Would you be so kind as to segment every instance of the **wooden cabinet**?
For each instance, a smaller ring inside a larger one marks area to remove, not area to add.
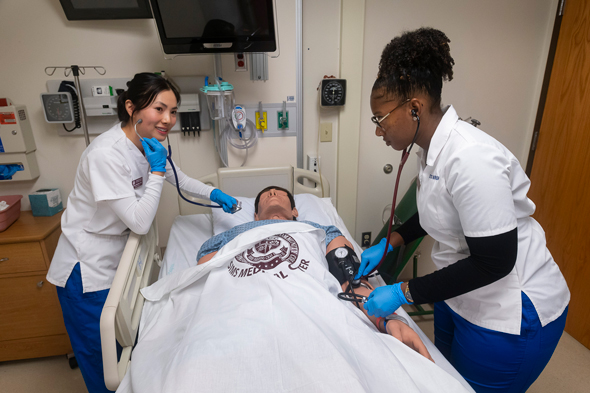
[[[30,211],[22,211],[19,219],[5,231],[0,233],[0,361],[22,359],[66,354],[72,351],[65,328],[55,286],[46,280],[46,275],[61,232],[60,223],[61,213],[51,217],[34,217]]]

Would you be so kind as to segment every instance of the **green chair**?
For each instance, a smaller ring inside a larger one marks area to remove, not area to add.
[[[423,239],[423,236],[407,244],[396,248],[386,256],[385,260],[378,270],[379,273],[388,285],[392,284],[398,281],[398,277],[411,258],[413,259],[413,278],[417,277],[418,256],[413,255]],[[415,177],[409,188],[401,200],[396,207],[392,229],[394,231],[417,212],[416,196],[417,181]],[[372,245],[378,244],[381,239],[387,236],[389,220],[383,227],[375,239]],[[411,316],[433,314],[433,311],[424,310],[422,306],[418,305],[412,305],[419,311],[407,313]]]

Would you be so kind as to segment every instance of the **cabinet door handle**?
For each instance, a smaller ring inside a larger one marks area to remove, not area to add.
[[[8,261],[10,259],[8,258],[0,258],[0,262]]]
[[[44,282],[45,281],[41,281],[37,283],[37,287],[40,288],[43,286]]]

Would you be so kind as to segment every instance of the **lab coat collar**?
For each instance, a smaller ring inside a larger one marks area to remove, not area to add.
[[[122,129],[122,123],[121,121],[118,125],[117,123],[117,129],[118,137],[123,138],[125,143],[126,148],[134,153],[136,152],[143,156],[143,154],[135,144],[130,140]]]
[[[432,166],[435,162],[447,141],[454,126],[458,122],[459,118],[453,106],[451,105],[443,109],[444,114],[431,139],[426,160],[426,165]]]

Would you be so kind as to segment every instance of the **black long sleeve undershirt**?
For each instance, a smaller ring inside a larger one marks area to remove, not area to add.
[[[419,222],[419,214],[417,211],[415,214],[398,228],[395,231],[404,239],[404,244],[408,244],[417,239],[426,236],[427,232],[422,228]]]
[[[408,284],[410,292],[416,304],[431,303],[455,297],[490,284],[508,275],[512,270],[516,262],[518,247],[518,236],[516,228],[508,232],[494,236],[482,237],[465,237],[471,255],[431,274],[410,280]],[[420,226],[417,213],[397,230],[406,244],[426,233]]]

